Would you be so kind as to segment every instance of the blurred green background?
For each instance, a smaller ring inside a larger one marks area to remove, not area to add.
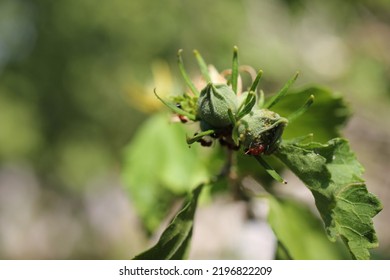
[[[146,247],[146,239],[120,177],[124,148],[145,119],[158,108],[158,102],[152,98],[153,88],[178,93],[182,87],[176,63],[176,51],[182,47],[186,66],[192,73],[197,69],[191,51],[197,49],[220,70],[230,67],[232,46],[239,46],[241,62],[264,70],[262,88],[269,92],[275,91],[298,69],[301,74],[296,85],[321,84],[343,95],[350,104],[354,115],[343,131],[366,169],[365,179],[369,190],[378,195],[385,208],[374,220],[381,246],[374,251],[374,258],[390,258],[389,218],[390,180],[388,176],[390,147],[390,0],[327,1],[313,0],[226,0],[212,1],[164,0],[160,1],[122,0],[101,1],[91,0],[0,0],[0,259],[70,258],[115,259],[129,258]],[[216,248],[206,256],[212,258],[220,256],[220,248]],[[206,257],[201,251],[193,257]],[[233,243],[231,237],[226,237],[227,243]]]

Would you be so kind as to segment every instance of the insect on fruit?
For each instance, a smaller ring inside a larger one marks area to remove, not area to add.
[[[198,63],[206,85],[202,90],[197,89],[185,70],[180,49],[178,53],[178,65],[184,80],[191,92],[185,93],[181,96],[176,96],[169,100],[163,100],[155,93],[158,98],[177,115],[183,124],[189,121],[200,122],[199,131],[191,137],[187,137],[187,143],[190,145],[197,142],[206,147],[212,146],[213,139],[218,140],[220,144],[230,150],[241,150],[246,155],[255,157],[258,162],[263,165],[272,177],[280,182],[286,182],[264,161],[263,156],[272,154],[279,147],[284,129],[288,123],[306,111],[313,102],[314,97],[310,96],[306,103],[289,117],[285,118],[270,110],[276,104],[280,101],[297,78],[298,72],[286,83],[282,89],[267,102],[263,103],[264,97],[263,91],[258,99],[257,88],[263,71],[258,71],[247,91],[243,92],[238,88],[240,77],[238,62],[238,49],[234,46],[232,69],[227,72],[231,75],[225,83],[213,83],[207,65],[199,53],[194,51]]]
[[[266,149],[266,147],[262,144],[258,144],[250,147],[246,150],[245,149],[245,154],[248,155],[257,156],[263,154]]]

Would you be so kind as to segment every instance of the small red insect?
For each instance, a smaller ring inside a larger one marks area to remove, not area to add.
[[[188,122],[188,118],[185,116],[179,114],[177,115],[179,119],[181,122],[182,123],[187,123]]]
[[[187,117],[180,114],[177,114],[178,117],[182,124],[183,123],[187,123],[189,120]],[[180,103],[176,103],[176,107],[180,109],[182,109],[182,105]]]
[[[245,152],[245,154],[250,155],[257,156],[261,154],[266,150],[266,146],[262,144],[257,144],[252,147],[252,144]]]

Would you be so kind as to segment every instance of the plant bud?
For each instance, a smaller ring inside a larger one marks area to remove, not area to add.
[[[236,95],[230,87],[224,84],[214,85],[210,82],[201,92],[198,101],[198,111],[197,113],[199,118],[215,128],[222,128],[230,125],[231,123],[228,112],[229,108],[234,114],[237,110],[237,99]]]
[[[256,155],[262,153],[269,154],[273,152],[280,139],[284,129],[287,124],[287,119],[281,117],[276,113],[266,109],[257,109],[259,110],[254,110],[240,120],[236,128],[239,136],[240,143],[246,152],[247,154]]]

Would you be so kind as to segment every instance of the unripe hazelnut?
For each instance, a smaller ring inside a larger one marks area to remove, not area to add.
[[[261,145],[265,148],[264,153],[269,153],[273,151],[274,147],[280,139],[283,132],[284,128],[287,124],[287,119],[281,117],[276,113],[272,111],[265,109],[258,109],[252,111],[241,119],[238,124],[236,128],[240,137],[240,143],[245,150],[255,149]]]
[[[232,125],[229,116],[228,112],[229,108],[234,114],[237,110],[237,97],[233,90],[228,86],[224,84],[219,84],[215,85],[210,82],[201,92],[198,101],[198,111],[197,113],[199,118],[215,128],[221,128],[226,127]]]

